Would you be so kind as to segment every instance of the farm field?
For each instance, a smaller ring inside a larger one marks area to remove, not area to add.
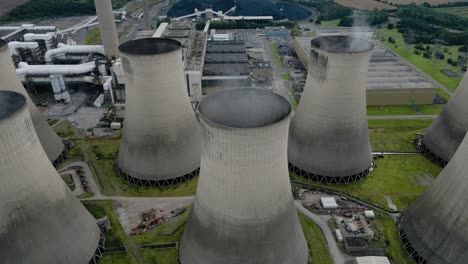
[[[468,19],[468,6],[461,6],[457,7],[451,7],[441,8],[437,8],[438,11],[440,11],[464,17],[467,17]]]
[[[0,15],[4,15],[6,14],[13,9],[18,6],[29,1],[30,0],[3,0],[1,1],[0,2]]]
[[[335,2],[341,5],[349,7],[360,10],[373,10],[376,8],[380,10],[383,9],[396,9],[396,7],[391,5],[380,2],[379,2],[372,0],[336,0]]]

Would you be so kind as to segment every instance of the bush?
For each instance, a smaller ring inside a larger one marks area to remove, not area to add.
[[[429,52],[427,51],[423,53],[423,57],[428,58],[432,58],[432,54]]]
[[[395,39],[393,37],[389,37],[388,40],[390,43],[396,43]]]
[[[425,51],[425,49],[423,45],[421,44],[417,44],[417,46],[416,44],[414,48],[421,51]]]
[[[417,50],[414,50],[414,54],[419,55],[421,55],[421,52]]]
[[[318,18],[315,22],[315,24],[320,25],[321,25],[321,20],[319,19]]]
[[[388,23],[390,24],[387,24],[387,29],[391,30],[395,28],[393,27],[396,26],[392,23]]]
[[[441,59],[441,60],[445,59],[445,54],[443,52],[437,51],[437,53],[436,51],[434,55],[437,59]]]
[[[468,46],[463,46],[459,48],[458,51],[461,52],[468,52]]]

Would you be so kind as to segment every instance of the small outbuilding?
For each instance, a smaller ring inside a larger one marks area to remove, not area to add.
[[[369,219],[373,219],[375,217],[375,213],[371,210],[368,210],[364,211],[364,213],[365,217]]]
[[[321,204],[323,208],[323,209],[330,210],[334,210],[338,207],[334,197],[322,197],[320,200]]]

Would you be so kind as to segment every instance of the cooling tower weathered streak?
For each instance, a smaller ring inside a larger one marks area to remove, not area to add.
[[[420,147],[425,156],[442,166],[445,166],[450,160],[458,148],[468,130],[468,73],[465,73],[465,75],[451,99],[437,118],[426,132],[421,142]]]
[[[27,98],[27,103],[35,130],[42,146],[44,149],[50,161],[56,164],[60,163],[66,156],[66,149],[60,138],[48,124],[43,116],[40,114],[24,88],[16,73],[7,44],[4,40],[0,40],[0,62],[2,65],[0,68],[0,83],[1,85],[0,90],[8,90],[20,93]]]
[[[400,236],[405,246],[418,263],[441,264],[458,264],[467,263],[468,255],[468,178],[468,138],[466,135],[464,139],[448,164],[434,182],[430,189],[419,198],[414,205],[409,208],[404,216],[400,224]]]
[[[99,25],[101,36],[103,46],[108,57],[121,57],[118,49],[119,45],[118,33],[115,24],[115,17],[113,13],[112,4],[111,0],[94,0],[96,11],[98,18]]]
[[[200,159],[200,134],[195,115],[191,106],[184,82],[182,55],[180,43],[174,40],[158,38],[149,38],[130,41],[122,44],[120,48],[126,83],[126,102],[124,132],[119,154],[118,163],[123,176],[132,183],[152,186],[177,183],[193,176],[199,167]]]
[[[226,90],[207,97],[199,105],[199,120],[202,130],[202,148],[201,169],[197,192],[191,217],[181,240],[179,255],[182,264],[248,263],[277,263],[304,264],[308,262],[308,249],[293,202],[287,167],[287,138],[291,109],[289,103],[279,95],[251,88]]]
[[[48,263],[61,263],[80,264],[87,263],[94,258],[100,242],[100,232],[95,220],[72,194],[48,160],[36,134],[27,106],[27,99],[19,93],[8,91],[0,91],[0,199],[0,262],[4,264],[31,263],[43,264]]]
[[[295,173],[312,180],[333,184],[346,183],[361,179],[368,175],[372,160],[366,113],[366,83],[368,66],[373,45],[369,42],[359,38],[339,36],[318,37],[311,41],[311,60],[305,88],[298,108],[291,122],[289,138],[288,155],[291,170]]]

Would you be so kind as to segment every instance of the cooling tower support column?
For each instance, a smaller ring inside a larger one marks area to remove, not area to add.
[[[408,251],[418,263],[457,264],[467,263],[468,255],[467,247],[468,243],[468,191],[468,164],[467,160],[468,154],[468,137],[466,136],[448,164],[434,182],[430,189],[419,198],[414,205],[409,208],[401,219],[400,226],[400,238]]]
[[[0,77],[1,83],[0,90],[8,90],[20,93],[21,94],[26,97],[28,106],[34,127],[41,144],[45,151],[50,161],[55,165],[57,165],[67,158],[67,151],[61,139],[48,124],[43,116],[40,114],[24,88],[16,73],[16,71],[12,62],[7,43],[3,40],[0,40]]]
[[[251,88],[222,91],[207,97],[199,105],[199,119],[202,130],[202,148],[201,169],[197,192],[190,220],[181,240],[179,255],[181,264],[211,264],[224,263],[229,264],[240,263],[247,264],[262,263],[303,264],[308,263],[308,247],[295,210],[288,174],[287,161],[287,138],[291,109],[289,103],[282,97],[273,93]]]
[[[0,249],[1,263],[5,264],[28,263],[69,263],[74,264],[95,263],[102,252],[103,238],[95,220],[72,194],[48,160],[36,134],[27,106],[27,99],[19,93],[8,91],[0,91],[0,182]]]
[[[331,184],[345,184],[359,180],[367,176],[372,166],[372,156],[368,131],[366,108],[366,86],[368,66],[373,46],[370,42],[359,38],[340,36],[317,37],[311,41],[311,57],[309,71],[303,95],[290,127],[288,157],[290,164],[290,169],[293,173],[311,180]]]
[[[94,0],[95,4],[96,11],[98,18],[99,26],[101,34],[103,46],[107,56],[110,58],[114,57],[115,58],[120,57],[120,54],[118,50],[119,43],[117,31],[115,23],[115,19],[112,8],[112,4],[111,0]]]
[[[442,167],[446,166],[458,148],[468,130],[468,105],[467,101],[468,95],[468,72],[467,72],[458,87],[451,99],[437,118],[431,125],[420,142],[419,143],[419,147],[422,153],[429,159],[438,165]]]
[[[126,99],[124,131],[119,153],[118,162],[119,172],[131,183],[147,186],[157,186],[178,184],[197,175],[200,161],[200,131],[185,87],[184,78],[181,45],[178,41],[160,38],[137,39],[124,43],[120,47],[126,84]]]

